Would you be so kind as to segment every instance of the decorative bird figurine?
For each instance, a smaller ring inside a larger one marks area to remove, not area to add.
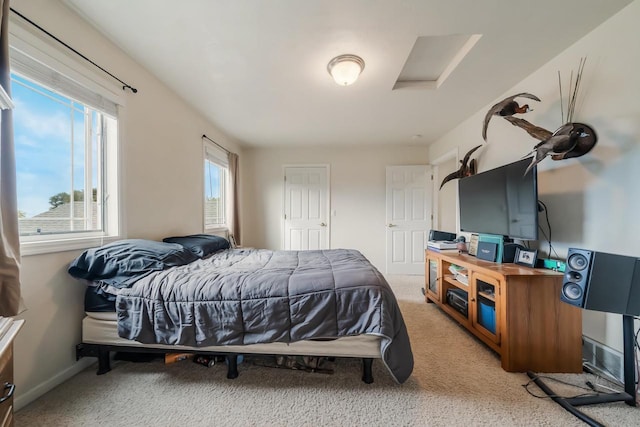
[[[546,140],[552,136],[552,132],[538,126],[532,124],[526,120],[519,118],[511,116],[506,116],[503,118],[513,125],[519,127],[527,132],[531,136],[540,141]]]
[[[482,136],[485,141],[487,140],[487,130],[489,122],[494,115],[505,117],[520,113],[525,113],[533,110],[527,105],[529,104],[519,105],[515,98],[520,97],[528,98],[539,102],[540,100],[538,97],[529,93],[521,93],[508,97],[492,106],[487,113],[485,117],[482,133]]]
[[[554,154],[551,156],[553,160],[560,160],[582,156],[589,152],[594,147],[597,142],[597,134],[593,128],[586,124],[573,122],[574,123],[566,123],[555,131],[553,135],[570,133],[573,130],[582,127],[588,135],[584,137],[579,137],[574,148],[569,151],[564,153]]]
[[[584,128],[580,127],[573,130],[569,133],[565,134],[555,134],[546,140],[542,141],[535,146],[531,152],[536,154],[532,159],[531,163],[527,168],[524,174],[525,175],[538,163],[544,159],[548,155],[561,155],[569,152],[575,148],[580,138],[589,136],[589,134],[585,132]]]
[[[440,189],[444,186],[444,184],[454,179],[458,179],[473,175],[475,175],[476,171],[476,160],[472,159],[469,163],[469,159],[472,153],[483,145],[478,145],[467,152],[462,160],[460,160],[461,165],[458,170],[446,176],[443,180],[441,184]]]

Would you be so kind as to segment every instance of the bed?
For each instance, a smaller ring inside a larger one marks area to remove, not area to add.
[[[258,249],[232,249],[223,237],[204,235],[165,238],[163,242],[134,239],[120,241],[84,252],[70,264],[69,274],[87,284],[85,303],[86,316],[82,323],[82,342],[77,347],[77,357],[92,356],[99,359],[98,374],[109,372],[109,355],[111,351],[150,352],[193,352],[201,354],[225,354],[228,362],[227,378],[237,378],[237,354],[303,355],[363,358],[363,382],[373,382],[371,368],[373,359],[381,359],[391,375],[399,383],[405,382],[413,370],[413,357],[407,331],[395,297],[386,280],[359,251],[344,249],[309,251],[274,251]]]

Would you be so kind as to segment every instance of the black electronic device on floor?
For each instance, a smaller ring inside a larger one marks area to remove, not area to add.
[[[461,289],[448,289],[446,297],[447,303],[455,309],[466,317],[468,316],[468,293]]]

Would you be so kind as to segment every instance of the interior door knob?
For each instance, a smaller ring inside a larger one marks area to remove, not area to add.
[[[325,227],[326,227],[326,225],[323,221],[320,225],[320,226]]]
[[[393,224],[389,223],[388,225],[387,223],[387,227],[394,227],[397,225]]]

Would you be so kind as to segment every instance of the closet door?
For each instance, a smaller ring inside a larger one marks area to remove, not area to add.
[[[328,166],[322,166],[318,167],[285,167],[284,187],[285,191],[284,202],[284,250],[300,250],[329,249],[328,194]]]

